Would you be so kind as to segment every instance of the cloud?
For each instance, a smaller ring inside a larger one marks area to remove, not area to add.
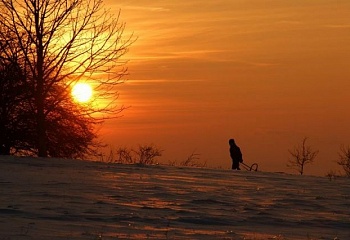
[[[144,11],[159,12],[166,12],[170,11],[170,9],[161,7],[149,7],[141,6],[125,5],[121,5],[121,9],[126,10]]]
[[[333,28],[342,29],[346,29],[350,28],[350,24],[329,24],[324,26],[327,28]]]
[[[132,79],[127,81],[126,84],[152,84],[157,83],[155,84],[163,83],[167,83],[172,82],[172,80],[166,79]],[[181,80],[176,80],[176,82],[202,82],[203,80],[190,79],[184,80],[186,79],[179,79]]]

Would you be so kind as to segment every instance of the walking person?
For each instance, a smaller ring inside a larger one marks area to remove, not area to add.
[[[230,154],[232,161],[232,169],[235,170],[240,170],[239,165],[239,163],[243,163],[243,161],[242,154],[240,149],[236,144],[233,138],[229,140],[230,150]]]

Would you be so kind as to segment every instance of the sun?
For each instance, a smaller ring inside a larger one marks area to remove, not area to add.
[[[88,102],[91,98],[93,94],[92,88],[90,84],[84,83],[78,83],[73,86],[71,93],[73,97],[77,102],[84,103]]]

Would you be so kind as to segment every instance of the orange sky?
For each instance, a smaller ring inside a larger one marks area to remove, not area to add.
[[[162,161],[183,161],[193,152],[200,154],[200,161],[206,161],[208,166],[229,168],[231,163],[228,151],[228,138],[235,138],[243,153],[244,160],[248,163],[258,162],[261,170],[294,172],[287,168],[288,150],[300,143],[305,136],[309,137],[309,144],[320,151],[315,163],[306,167],[305,174],[325,175],[331,169],[339,169],[336,162],[341,144],[350,145],[350,114],[349,110],[350,96],[350,0],[295,0],[291,1],[271,0],[194,0],[178,1],[168,0],[156,1],[106,0],[106,5],[116,12],[121,8],[121,18],[126,24],[127,30],[133,31],[138,38],[127,55],[129,72],[128,81],[120,86],[119,101],[132,107],[123,112],[123,117],[106,123],[101,131],[102,138],[105,142],[118,146],[134,146],[152,143],[164,149]]]

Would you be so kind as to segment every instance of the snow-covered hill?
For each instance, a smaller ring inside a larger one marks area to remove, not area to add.
[[[86,161],[51,159],[0,157],[0,239],[8,240],[27,239],[187,239],[342,239],[350,239],[350,178],[338,178],[332,181],[325,177],[302,176],[273,173],[190,168],[163,166],[115,165]]]

